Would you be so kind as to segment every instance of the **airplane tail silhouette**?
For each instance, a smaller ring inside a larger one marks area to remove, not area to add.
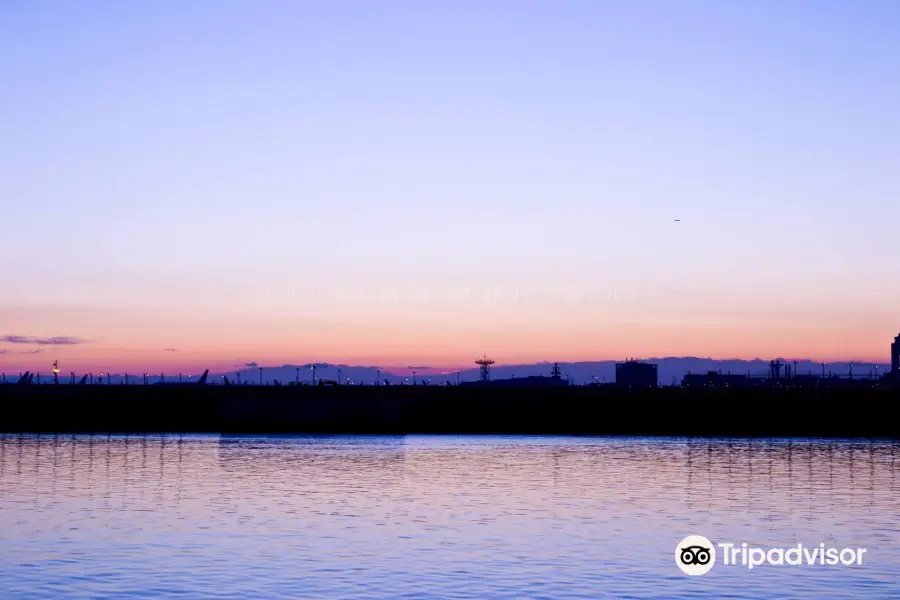
[[[19,381],[18,382],[19,385],[25,385],[29,383],[30,383],[30,372],[26,371],[21,377]]]
[[[79,383],[81,385],[85,385],[87,382],[88,376],[86,373],[81,379]]]
[[[203,372],[197,383],[199,385],[205,385],[208,377],[209,370],[208,369]]]

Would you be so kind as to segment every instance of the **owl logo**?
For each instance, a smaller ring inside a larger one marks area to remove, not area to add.
[[[699,546],[690,546],[681,548],[681,555],[680,559],[683,564],[688,565],[706,565],[710,559],[710,552],[711,548]]]
[[[692,535],[685,538],[676,546],[675,557],[677,566],[687,575],[702,575],[708,572],[715,564],[715,548],[713,543],[708,539],[702,536],[696,535]]]

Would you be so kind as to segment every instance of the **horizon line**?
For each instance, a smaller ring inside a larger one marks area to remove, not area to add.
[[[180,370],[162,369],[140,370],[118,369],[109,370],[101,368],[97,373],[107,375],[140,375],[157,376],[169,373],[193,373],[193,369],[209,370],[211,374],[217,374],[262,369],[301,368],[309,370],[311,366],[324,367],[386,370],[389,374],[394,371],[446,374],[467,371],[477,371],[479,366],[423,366],[411,368],[405,365],[383,365],[361,364],[321,361],[311,361],[300,363],[234,365],[230,368],[202,367],[187,366]],[[641,362],[647,362],[671,360],[693,360],[721,362],[768,363],[772,361],[780,361],[784,364],[798,362],[832,365],[837,364],[855,365],[890,366],[890,357],[886,360],[859,359],[821,360],[808,358],[778,357],[767,359],[758,357],[750,358],[741,358],[735,357],[721,358],[684,355],[684,356],[629,357],[624,359],[570,360],[496,363],[491,368],[528,367],[553,364],[574,365],[590,363],[600,363],[619,364],[634,360]],[[40,369],[16,367],[24,372],[40,373]],[[84,374],[94,373],[92,369],[79,368],[79,373]],[[53,366],[51,362],[47,367],[47,373],[51,375]],[[65,372],[61,367],[60,374],[68,376],[71,370]]]

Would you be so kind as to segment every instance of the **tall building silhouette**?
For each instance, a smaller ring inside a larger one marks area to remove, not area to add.
[[[656,387],[658,382],[657,365],[650,363],[644,363],[634,360],[628,360],[624,363],[618,363],[615,368],[616,378],[616,383],[617,387],[636,388],[643,389]]]
[[[891,372],[895,378],[900,377],[900,334],[897,335],[894,341],[891,345]]]

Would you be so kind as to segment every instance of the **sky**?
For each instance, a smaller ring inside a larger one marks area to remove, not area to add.
[[[617,359],[648,356],[771,357],[887,361],[889,344],[900,329],[900,54],[899,3],[795,0],[791,2],[652,1],[406,0],[72,2],[9,0],[0,8],[0,370],[40,369],[58,359],[64,371],[91,368],[149,370],[323,361],[373,365],[467,366],[484,353],[502,363]]]

